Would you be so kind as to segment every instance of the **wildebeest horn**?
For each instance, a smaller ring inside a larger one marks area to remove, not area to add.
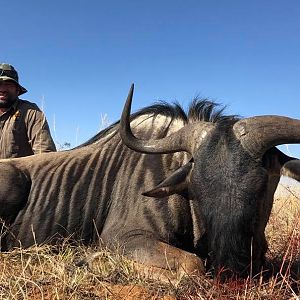
[[[144,192],[141,194],[150,197],[156,197],[160,198],[168,196],[176,193],[180,193],[185,189],[188,187],[189,180],[188,178],[191,171],[193,167],[193,163],[194,162],[190,161],[189,162],[176,170],[173,173],[151,190]]]
[[[242,146],[247,150],[252,157],[257,158],[261,158],[267,150],[274,146],[282,144],[299,143],[300,141],[300,120],[290,118],[281,116],[269,115],[264,116],[259,116],[243,119],[237,122],[233,127],[234,132],[236,136],[241,142]]]
[[[133,94],[134,88],[134,84],[132,84],[123,110],[120,122],[120,132],[123,143],[133,150],[140,152],[149,154],[154,153],[160,154],[171,153],[182,151],[186,151],[193,155],[195,149],[197,149],[204,139],[209,132],[214,126],[213,124],[207,122],[203,122],[195,124],[188,124],[181,129],[174,133],[168,136],[161,139],[153,140],[148,141],[139,139],[134,136],[131,130],[130,123],[130,113]]]

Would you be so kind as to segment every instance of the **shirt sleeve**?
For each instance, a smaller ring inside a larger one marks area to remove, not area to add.
[[[26,116],[27,130],[28,139],[29,143],[33,150],[34,154],[39,154],[45,152],[49,152],[56,151],[56,147],[51,135],[48,123],[45,116],[43,112],[38,109],[29,109]]]

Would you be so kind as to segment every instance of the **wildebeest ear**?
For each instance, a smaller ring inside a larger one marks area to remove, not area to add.
[[[296,180],[300,182],[300,161],[299,159],[295,159],[295,160],[288,161],[288,162],[284,164],[281,170],[281,175],[286,176],[287,176]]]
[[[179,194],[183,192],[188,186],[188,182],[190,173],[193,167],[193,163],[194,162],[190,161],[188,163],[183,166],[179,168],[164,180],[155,187],[152,189],[143,193],[142,194],[142,195],[150,197],[156,197],[160,198],[168,196],[176,193]]]

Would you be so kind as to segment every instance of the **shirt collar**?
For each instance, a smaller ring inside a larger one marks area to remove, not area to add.
[[[19,103],[20,102],[18,97],[13,104],[10,109],[13,109],[11,110],[16,111]]]

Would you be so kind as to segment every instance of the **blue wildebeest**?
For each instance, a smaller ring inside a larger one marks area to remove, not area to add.
[[[215,274],[224,269],[226,275],[246,276],[249,271],[259,272],[267,247],[264,231],[272,208],[273,196],[281,174],[284,170],[294,177],[300,176],[299,167],[284,168],[285,163],[293,160],[274,147],[281,143],[300,143],[300,121],[278,116],[264,116],[242,119],[232,116],[225,116],[214,108],[214,104],[208,101],[194,101],[187,114],[177,105],[160,104],[147,107],[129,117],[133,90],[132,86],[120,121],[100,133],[80,147],[69,151],[43,154],[22,158],[1,160],[0,216],[8,229],[1,241],[2,250],[7,250],[20,246],[26,247],[36,244],[60,242],[61,237],[70,237],[86,244],[97,243],[111,247],[117,245],[122,247],[125,255],[134,260],[138,266],[148,267],[155,273],[163,272],[166,277],[173,278],[174,274],[198,274],[204,271],[202,261],[206,258],[208,268]]]

